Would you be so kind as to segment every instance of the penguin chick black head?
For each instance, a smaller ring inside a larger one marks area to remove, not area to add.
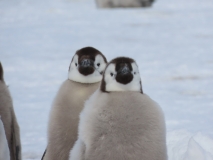
[[[105,92],[118,91],[138,91],[142,93],[143,93],[142,88],[140,75],[137,64],[136,63],[133,59],[125,57],[118,57],[109,62],[104,72],[102,81],[101,86],[101,91]]]
[[[77,82],[84,83],[95,83],[101,81],[102,77],[102,74],[107,64],[107,61],[104,55],[98,50],[92,47],[86,47],[77,51],[72,59],[69,69],[69,76],[68,74],[69,79]]]

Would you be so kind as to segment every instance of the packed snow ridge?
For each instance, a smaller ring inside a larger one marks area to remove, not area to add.
[[[176,131],[168,132],[167,139],[167,143],[169,160],[213,160],[213,139],[212,139],[208,136],[201,133],[198,133],[194,135],[192,133],[182,130],[178,131]]]

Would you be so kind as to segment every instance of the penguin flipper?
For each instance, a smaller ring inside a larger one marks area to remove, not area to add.
[[[69,160],[85,160],[85,153],[86,147],[84,142],[80,139],[78,139],[75,144],[73,148],[70,152],[70,156]]]
[[[12,134],[11,138],[12,136],[11,147],[11,156],[13,156],[15,160],[20,160],[22,159],[21,150],[20,132],[18,123],[17,122],[15,114],[13,110],[12,109],[13,118],[11,128],[12,126],[12,133],[10,134]]]

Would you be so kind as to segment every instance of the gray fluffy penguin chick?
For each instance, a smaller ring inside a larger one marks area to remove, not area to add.
[[[10,160],[10,154],[7,141],[4,128],[3,124],[1,120],[1,115],[0,118],[0,160]]]
[[[44,154],[43,159],[48,160],[68,160],[69,156],[69,152],[72,148],[74,144],[77,139],[77,133],[79,121],[79,115],[83,108],[85,102],[94,92],[100,86],[100,82],[102,78],[102,74],[107,64],[107,61],[105,57],[101,52],[94,48],[90,47],[86,47],[77,51],[72,60],[69,69],[68,78],[61,86],[55,98],[51,109],[50,114],[48,129],[48,143],[45,155]]]
[[[3,68],[0,62],[0,114],[2,122],[3,123],[6,136],[8,145],[10,152],[10,159],[13,160],[21,160],[21,148],[20,133],[19,128],[13,106],[12,99],[7,86],[6,85],[4,81]]]
[[[163,112],[157,103],[148,96],[143,94],[140,75],[136,62],[132,59],[124,57],[120,57],[111,61],[107,66],[103,75],[101,86],[88,100],[85,104],[85,106],[80,116],[80,120],[78,134],[78,139],[70,153],[70,160],[167,160],[166,138],[165,123]]]

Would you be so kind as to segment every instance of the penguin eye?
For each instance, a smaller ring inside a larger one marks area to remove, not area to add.
[[[77,66],[77,63],[74,64]]]
[[[113,73],[111,73],[110,74],[113,78]]]
[[[97,65],[99,68],[100,64],[100,63],[98,63]]]

